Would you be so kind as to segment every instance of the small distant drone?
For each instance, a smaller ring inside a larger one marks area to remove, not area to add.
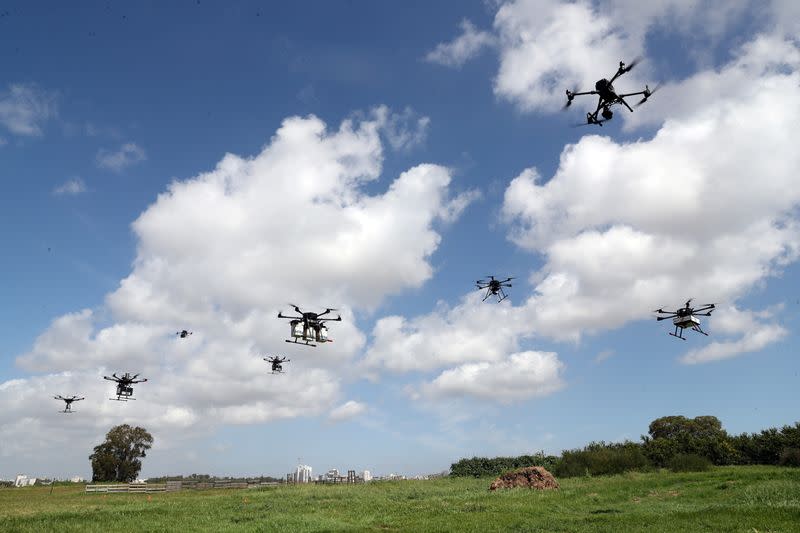
[[[278,318],[283,318],[290,319],[291,335],[292,339],[287,339],[286,342],[306,345],[313,347],[317,346],[311,342],[323,343],[332,341],[328,336],[328,332],[327,328],[323,323],[327,321],[341,321],[341,317],[337,315],[337,318],[319,318],[329,313],[336,310],[328,307],[323,313],[306,312],[302,312],[299,307],[293,304],[290,304],[300,316],[288,316],[278,313]]]
[[[86,399],[82,397],[73,396],[69,398],[63,397],[60,395],[54,397],[54,399],[61,400],[65,401],[65,407],[64,411],[59,412],[66,413],[72,413],[71,404],[76,401],[80,401]]]
[[[175,334],[181,338],[185,338],[193,334],[194,333],[186,330],[182,330],[180,331]]]
[[[290,360],[285,357],[280,358],[276,356],[262,359],[272,364],[272,373],[275,374],[279,373],[283,373],[282,366],[282,362],[289,362]]]
[[[665,311],[662,309],[658,309],[653,312],[665,314],[668,316],[660,316],[656,317],[658,321],[666,319],[672,318],[675,326],[675,332],[668,334],[683,340],[687,340],[683,336],[683,330],[688,328],[707,336],[709,335],[700,328],[700,320],[694,315],[705,316],[710,316],[712,312],[715,308],[715,304],[705,304],[697,308],[690,307],[692,299],[689,299],[683,308],[680,308],[675,311]]]
[[[595,124],[601,126],[603,122],[609,120],[613,117],[613,113],[610,108],[616,104],[622,104],[633,113],[633,109],[624,99],[625,97],[643,95],[643,98],[634,106],[637,107],[646,102],[657,88],[651,91],[647,85],[643,91],[618,95],[612,84],[618,77],[630,71],[640,61],[636,58],[631,64],[626,66],[624,62],[620,61],[618,70],[614,76],[609,80],[604,78],[596,82],[594,91],[574,92],[566,89],[567,101],[563,109],[569,108],[575,96],[584,95],[599,95],[599,99],[597,107],[594,113],[587,112],[586,119],[586,124]],[[598,119],[597,114],[602,111],[602,119]]]
[[[112,374],[113,377],[104,376],[104,379],[117,382],[117,387],[116,392],[117,398],[109,398],[112,400],[121,401],[136,400],[133,397],[133,389],[131,385],[148,381],[148,380],[144,378],[139,380],[135,379],[140,375],[136,374],[132,376],[127,372],[122,376],[117,376],[116,373]]]
[[[512,287],[512,284],[507,282],[516,278],[510,277],[504,280],[495,279],[494,276],[489,276],[489,279],[481,280],[476,281],[477,289],[479,290],[488,289],[482,301],[485,301],[489,296],[493,295],[498,297],[498,303],[507,298],[507,296],[503,290],[503,287]]]

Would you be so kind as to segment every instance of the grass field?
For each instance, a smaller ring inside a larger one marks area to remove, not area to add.
[[[708,472],[677,474],[664,471],[607,477],[563,479],[559,491],[539,492],[519,489],[494,493],[487,491],[490,479],[443,479],[432,481],[404,481],[335,486],[288,486],[260,489],[195,491],[149,494],[86,494],[81,486],[45,487],[0,490],[0,532],[57,532],[202,531],[440,531],[647,532],[800,532],[800,469],[760,467],[719,467]]]

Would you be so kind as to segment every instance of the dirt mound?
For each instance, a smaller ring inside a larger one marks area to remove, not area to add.
[[[524,487],[541,490],[558,489],[559,485],[551,473],[544,468],[535,466],[533,467],[526,467],[504,474],[496,479],[491,485],[489,489],[493,491],[502,488],[509,488]]]

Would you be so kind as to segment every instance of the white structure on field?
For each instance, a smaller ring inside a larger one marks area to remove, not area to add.
[[[368,482],[372,480],[373,477],[372,476],[371,472],[368,470],[364,470],[363,473],[363,478],[364,482]]]

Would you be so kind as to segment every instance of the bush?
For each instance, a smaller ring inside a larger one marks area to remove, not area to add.
[[[451,465],[450,471],[450,475],[456,477],[474,477],[497,476],[505,472],[524,467],[535,466],[541,466],[551,472],[559,459],[554,456],[547,456],[543,452],[539,452],[533,455],[526,455],[515,457],[498,457],[494,458],[476,457],[469,459],[464,458]]]
[[[779,461],[779,465],[784,466],[796,467],[800,467],[800,448],[785,448],[780,455]]]
[[[696,454],[677,454],[671,458],[668,464],[669,469],[674,472],[700,472],[709,470],[712,466],[711,461],[706,457]]]
[[[587,475],[607,475],[618,474],[630,471],[638,471],[651,469],[651,465],[644,453],[641,444],[627,441],[623,443],[592,443],[582,449],[563,451],[561,460],[556,464],[554,474],[559,477],[573,477]]]

